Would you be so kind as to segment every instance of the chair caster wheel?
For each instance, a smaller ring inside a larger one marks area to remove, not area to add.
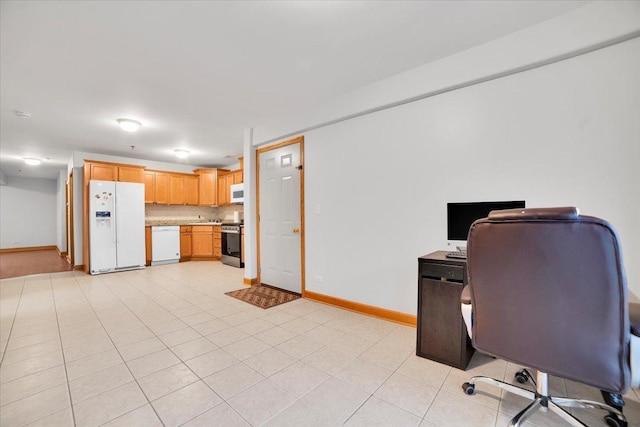
[[[468,382],[465,382],[462,386],[463,391],[468,395],[473,395],[475,392],[475,385]]]
[[[528,382],[529,381],[529,377],[527,373],[524,371],[518,371],[517,373],[516,371],[515,377],[516,381],[520,384],[524,384]]]
[[[603,417],[607,426],[612,427],[627,427],[628,423],[619,419],[616,415],[610,414],[607,415]]]

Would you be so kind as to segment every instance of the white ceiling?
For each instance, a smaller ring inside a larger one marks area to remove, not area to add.
[[[16,2],[3,0],[0,7],[0,170],[7,176],[54,178],[66,167],[73,150],[200,166],[222,166],[236,163],[242,153],[244,129],[261,125],[309,105],[317,105],[346,92],[511,33],[584,5],[585,1],[228,1],[127,1],[52,1]],[[115,119],[123,117],[139,120],[143,126],[135,135],[120,131]],[[20,160],[24,155],[48,159],[39,167],[27,166]],[[177,148],[187,148],[192,154],[186,161],[177,161],[172,151]],[[32,113],[30,119],[16,117],[15,109]]]

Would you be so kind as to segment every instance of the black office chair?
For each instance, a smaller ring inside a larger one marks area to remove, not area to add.
[[[637,387],[640,382],[640,304],[628,305],[626,281],[617,234],[607,222],[597,218],[579,215],[577,208],[547,208],[543,209],[517,209],[491,212],[488,217],[475,222],[470,229],[467,248],[468,286],[462,297],[469,294],[473,313],[471,331],[473,346],[484,353],[537,370],[536,380],[527,368],[515,375],[518,382],[532,381],[536,387],[535,392],[492,378],[477,376],[462,385],[467,394],[473,394],[477,383],[488,383],[534,401],[511,420],[509,426],[518,426],[538,409],[547,408],[572,425],[581,426],[585,425],[562,407],[602,409],[606,411],[605,420],[609,426],[627,426],[627,421],[621,410],[624,403],[621,396],[630,386]],[[550,396],[548,390],[548,374],[583,383],[601,389],[608,404],[593,401]],[[468,312],[464,321],[470,321]]]

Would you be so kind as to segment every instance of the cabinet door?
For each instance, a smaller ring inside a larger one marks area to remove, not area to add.
[[[214,226],[213,229],[213,256],[217,258],[221,258],[221,237],[222,235],[220,226]]]
[[[118,177],[118,181],[123,182],[144,183],[144,168],[140,167],[132,166],[118,166],[117,169]]]
[[[90,163],[90,180],[117,181],[117,166],[115,165],[96,163]]]
[[[169,204],[174,205],[184,205],[184,177],[181,175],[175,175],[171,174],[169,177]]]
[[[155,172],[149,171],[144,172],[145,196],[145,203],[155,203],[155,194],[156,190],[155,183]]]
[[[233,180],[232,184],[238,184],[243,182],[243,170],[241,169],[233,172]]]
[[[169,190],[170,186],[169,177],[168,173],[155,172],[155,185],[156,189],[155,196],[155,202],[159,204],[169,204]]]
[[[151,242],[152,234],[152,229],[150,226],[146,226],[145,229],[145,246],[146,256],[145,260],[147,261],[145,263],[147,266],[151,265],[152,255],[152,240]]]
[[[180,241],[181,259],[190,258],[192,255],[192,232],[181,232]]]
[[[417,346],[417,352],[419,356],[426,357],[464,370],[473,351],[468,344],[468,338],[460,310],[460,300],[463,284],[421,277],[419,281],[419,295],[418,308],[419,330]]]
[[[231,175],[226,175],[222,176],[218,176],[218,206],[224,206],[229,204],[229,194],[228,179]]]
[[[203,172],[199,174],[199,205],[204,206],[214,206],[217,204],[216,193],[217,188],[216,187],[217,182],[213,173],[207,172]]]
[[[213,232],[211,226],[194,226],[192,230],[192,256],[211,257],[213,256]]]
[[[199,198],[198,195],[198,176],[184,176],[184,198],[185,204],[190,205],[198,205]]]

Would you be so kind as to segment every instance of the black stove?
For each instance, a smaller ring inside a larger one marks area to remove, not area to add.
[[[221,259],[224,264],[241,268],[245,266],[242,260],[242,246],[241,229],[244,225],[241,223],[221,223],[222,241],[222,254]]]

